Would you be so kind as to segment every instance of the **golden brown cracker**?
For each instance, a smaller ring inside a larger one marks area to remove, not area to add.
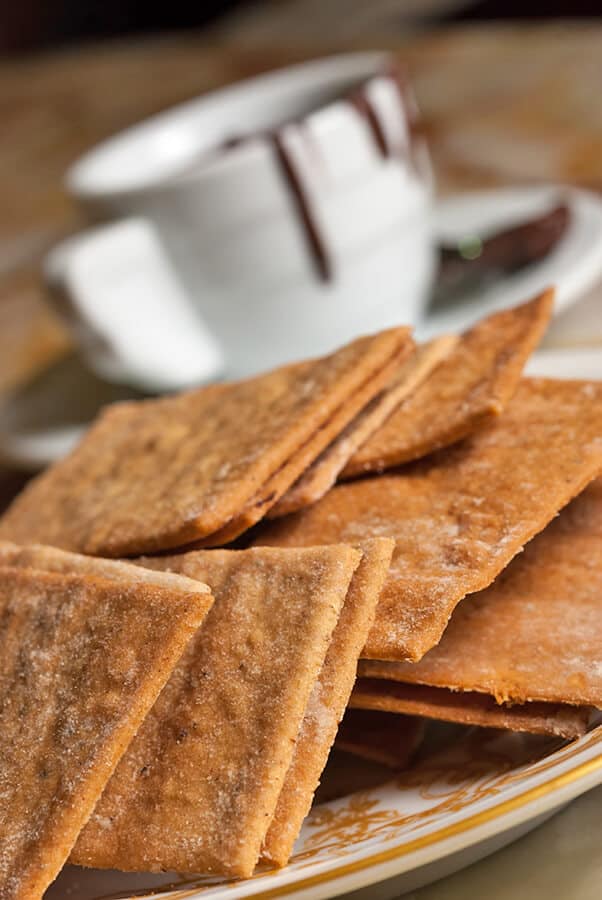
[[[222,546],[234,540],[263,518],[307,469],[346,427],[352,418],[356,418],[375,396],[379,395],[394,374],[413,351],[413,341],[408,337],[396,354],[388,359],[381,368],[350,396],[340,408],[334,412],[329,420],[313,434],[309,440],[303,445],[270,477],[242,511],[222,528],[196,543],[194,548]]]
[[[454,692],[446,689],[375,679],[359,678],[350,699],[351,708],[373,710],[419,716],[467,725],[474,725],[572,738],[579,737],[586,732],[590,713],[589,708],[568,705],[532,702],[516,705],[497,704],[493,697],[477,692]]]
[[[341,409],[384,365],[408,347],[409,330],[401,328],[359,339],[327,357],[289,366],[240,382],[210,386],[176,396],[117,405],[104,411],[72,454],[29,484],[0,521],[0,537],[19,542],[42,542],[95,555],[127,556],[177,547],[213,534],[239,515],[270,478]]]
[[[602,480],[596,480],[514,559],[489,588],[466,598],[458,605],[439,643],[416,664],[361,661],[359,671],[361,676],[416,683],[459,690],[484,692],[492,695],[500,702],[540,701],[602,707]]]
[[[205,616],[207,605],[204,592],[171,589],[143,583],[125,585],[97,578],[2,566],[0,570],[0,763],[0,894],[4,900],[36,900],[56,877],[119,760],[172,671],[188,641]]]
[[[267,518],[275,518],[297,511],[317,501],[335,484],[338,476],[358,448],[384,423],[403,400],[423,382],[443,358],[450,353],[458,338],[452,335],[444,335],[416,348],[411,357],[396,368],[394,375],[384,389],[369,402],[312,463],[269,511]]]
[[[395,769],[401,769],[408,766],[423,740],[425,728],[425,719],[418,717],[401,715],[388,712],[349,708],[342,721],[336,738],[335,747],[346,752],[374,761]]]
[[[398,408],[379,430],[360,447],[349,461],[341,475],[345,478],[387,469],[418,458],[453,443],[470,434],[502,411],[514,393],[526,361],[541,339],[549,321],[553,305],[553,290],[548,290],[529,302],[517,307],[488,316],[463,335],[457,344],[431,374]]]
[[[454,607],[465,595],[487,587],[525,543],[537,533],[602,469],[602,384],[538,379],[523,381],[506,413],[460,444],[394,474],[362,480],[337,487],[311,508],[266,526],[255,539],[257,544],[296,546],[340,541],[353,543],[371,536],[390,536],[397,541],[389,576],[380,598],[376,620],[362,655],[372,658],[415,661],[439,641]]]
[[[386,578],[395,542],[387,539],[377,539],[361,545],[362,559],[352,578],[346,599],[321,671],[310,697],[295,747],[293,758],[285,779],[271,823],[264,841],[262,856],[280,865],[285,865],[289,858],[304,819],[308,812],[355,682],[358,658],[373,622],[379,595]]]
[[[318,677],[353,574],[362,554],[348,546],[286,550],[264,548],[245,551],[204,551],[138,560],[142,565],[196,577],[211,584],[216,602],[115,772],[70,858],[77,864],[128,870],[203,872],[245,877],[252,874],[292,758],[294,746],[313,686]]]
[[[33,569],[61,574],[88,575],[125,584],[131,583],[152,585],[178,591],[185,590],[192,593],[205,595],[204,600],[207,612],[213,602],[210,587],[198,580],[167,572],[147,570],[128,562],[87,556],[43,545],[35,544],[21,546],[10,542],[0,540],[0,566],[7,566]]]

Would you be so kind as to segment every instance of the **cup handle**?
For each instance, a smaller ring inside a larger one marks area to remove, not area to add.
[[[185,292],[165,252],[154,226],[147,219],[131,218],[91,229],[67,239],[52,249],[44,261],[44,271],[52,304],[71,329],[89,365],[96,374],[108,381],[129,384],[145,391],[156,392],[177,390],[200,384],[214,377],[223,369],[223,359],[218,345]]]

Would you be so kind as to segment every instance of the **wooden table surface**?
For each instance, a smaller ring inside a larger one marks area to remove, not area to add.
[[[69,339],[44,304],[37,268],[41,252],[59,236],[77,225],[77,215],[60,185],[65,168],[90,145],[127,125],[177,102],[241,77],[338,48],[244,50],[228,45],[208,45],[201,37],[173,37],[109,44],[0,64],[0,113],[3,122],[0,166],[0,394],[18,385],[69,347]],[[426,122],[440,190],[446,192],[525,181],[565,181],[602,191],[602,24],[467,27],[421,35],[393,48],[409,67]],[[556,846],[566,876],[573,858],[592,881],[568,894],[563,887],[557,895],[572,900],[589,900],[600,895],[596,853],[560,854],[582,823],[584,847],[599,806],[583,800],[590,813],[564,813],[538,838],[520,843],[523,853],[511,848],[491,860],[414,895],[421,898],[479,896],[533,900],[555,894],[544,872],[561,874],[546,865],[546,847]],[[0,508],[21,485],[24,477],[0,468]],[[366,40],[365,47],[386,46],[386,40]],[[531,878],[523,855],[532,858]]]

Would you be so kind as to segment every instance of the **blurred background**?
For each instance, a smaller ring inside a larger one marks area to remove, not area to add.
[[[0,47],[5,52],[17,54],[37,49],[84,41],[178,30],[202,29],[208,38],[241,40],[248,44],[256,42],[302,40],[323,42],[360,39],[366,37],[388,37],[455,22],[514,19],[520,20],[559,17],[591,17],[601,13],[599,0],[525,0],[384,0],[237,0],[205,0],[204,4],[191,0],[173,0],[169,3],[154,2],[140,3],[134,0],[23,0],[17,4],[6,4],[1,16]]]
[[[0,400],[13,394],[45,368],[72,351],[71,338],[46,304],[38,263],[50,246],[82,224],[61,183],[66,169],[81,153],[106,136],[171,105],[233,81],[286,64],[347,48],[391,49],[408,69],[423,113],[423,131],[430,144],[439,196],[507,185],[560,182],[599,192],[602,188],[602,11],[600,0],[481,0],[209,0],[205,2],[117,0],[21,0],[0,5],[0,108],[3,124],[0,150]],[[597,297],[583,324],[556,329],[559,344],[581,345],[585,340],[602,347],[602,318]],[[0,499],[10,497],[25,477],[0,464]]]

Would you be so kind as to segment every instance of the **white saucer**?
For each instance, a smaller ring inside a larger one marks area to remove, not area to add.
[[[551,285],[556,287],[555,312],[559,312],[571,305],[602,279],[602,199],[593,193],[560,186],[539,186],[528,188],[513,188],[453,195],[440,201],[434,211],[434,230],[438,239],[445,244],[456,245],[465,237],[476,234],[482,237],[537,217],[563,200],[569,207],[571,218],[566,233],[552,252],[542,261],[471,295],[445,309],[427,311],[424,320],[415,330],[421,340],[443,332],[458,332],[470,326],[478,319],[492,312],[518,304]]]
[[[77,442],[100,408],[109,403],[136,398],[142,396],[133,389],[104,382],[86,368],[77,355],[70,355],[53,364],[30,381],[0,401],[0,464],[26,471],[37,471],[67,454]]]
[[[556,313],[560,312],[578,300],[602,278],[602,201],[597,195],[569,188],[545,186],[463,194],[440,200],[435,209],[434,227],[438,238],[446,243],[457,244],[463,236],[476,232],[484,236],[543,213],[562,198],[570,206],[571,220],[566,233],[554,251],[541,262],[500,281],[448,308],[429,313],[415,331],[421,340],[438,333],[461,331],[486,314],[522,302],[552,284],[556,286]],[[56,365],[0,405],[0,461],[27,471],[35,471],[60,458],[74,445],[101,405],[136,395],[136,391],[107,384],[94,376],[74,357]],[[602,378],[602,347],[598,350],[543,350],[535,355],[528,368],[529,374],[544,374],[563,378],[574,377]]]

